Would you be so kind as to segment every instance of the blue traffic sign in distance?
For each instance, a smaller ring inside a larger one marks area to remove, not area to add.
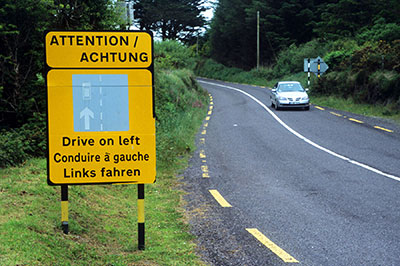
[[[317,58],[305,58],[304,61],[304,72],[308,72],[309,71],[314,73],[318,73],[318,58],[320,61],[319,60],[320,67],[320,71],[319,69],[320,74],[322,74],[327,71],[327,70],[329,67],[323,60],[323,59],[318,56]],[[307,61],[310,60],[309,62]]]
[[[74,132],[97,131],[129,131],[129,102],[128,79],[128,75],[120,74],[72,74],[73,107]]]

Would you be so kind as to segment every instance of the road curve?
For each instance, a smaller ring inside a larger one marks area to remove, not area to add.
[[[194,234],[198,235],[200,251],[207,262],[216,265],[279,265],[289,263],[304,265],[400,265],[400,205],[398,201],[400,194],[400,127],[387,121],[312,106],[310,111],[287,110],[277,112],[270,107],[270,91],[265,88],[199,79],[199,83],[210,93],[212,99],[209,112],[197,139],[198,150],[184,176],[185,189],[190,193],[186,196]]]

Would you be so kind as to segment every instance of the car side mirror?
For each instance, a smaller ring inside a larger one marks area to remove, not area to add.
[[[308,92],[310,90],[307,88],[305,88],[305,91]]]
[[[277,89],[275,88],[273,88],[272,91],[274,93],[276,93]]]

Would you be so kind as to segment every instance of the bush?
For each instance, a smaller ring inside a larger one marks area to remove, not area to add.
[[[338,71],[347,69],[350,67],[349,62],[349,58],[351,57],[352,53],[351,51],[345,50],[334,50],[336,51],[329,52],[324,58],[324,60],[329,67],[331,72],[332,71]]]
[[[35,113],[33,118],[30,119],[27,124],[23,125],[21,128],[8,130],[2,129],[0,136],[0,167],[4,167],[19,164],[32,157],[36,157],[45,156],[46,152],[46,123],[44,114]]]
[[[278,54],[277,62],[273,67],[275,77],[283,76],[291,73],[295,73],[303,71],[305,58],[315,58],[319,56],[323,57],[326,53],[327,49],[326,45],[322,43],[317,40],[314,40],[307,43],[303,44],[298,47],[294,44],[283,50]]]
[[[395,23],[386,23],[386,20],[382,17],[377,20],[376,20],[374,24],[371,28],[367,28],[359,34],[356,36],[357,40],[361,43],[364,43],[368,41],[378,41],[382,40],[386,41],[391,42],[395,40],[400,39],[400,25],[399,25]]]
[[[160,70],[165,69],[181,69],[186,68],[192,70],[194,69],[196,62],[193,52],[188,48],[176,41],[169,40],[167,41],[159,42],[155,42],[154,47],[154,53],[155,67]]]

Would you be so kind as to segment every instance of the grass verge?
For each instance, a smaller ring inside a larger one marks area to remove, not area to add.
[[[334,96],[325,96],[313,95],[310,97],[313,104],[332,108],[334,109],[341,110],[357,114],[373,117],[378,117],[392,120],[398,124],[400,124],[400,113],[387,106],[379,104],[374,105],[366,104],[355,103],[351,98],[346,99]]]
[[[0,170],[1,181],[0,242],[0,265],[202,265],[194,253],[193,237],[188,232],[188,226],[183,217],[180,198],[183,193],[173,188],[177,186],[177,180],[172,176],[161,171],[155,184],[146,185],[146,251],[137,251],[137,229],[136,204],[137,194],[135,185],[81,186],[70,186],[70,235],[63,234],[60,228],[60,187],[51,187],[46,184],[46,159],[33,159],[21,167],[9,168]]]

